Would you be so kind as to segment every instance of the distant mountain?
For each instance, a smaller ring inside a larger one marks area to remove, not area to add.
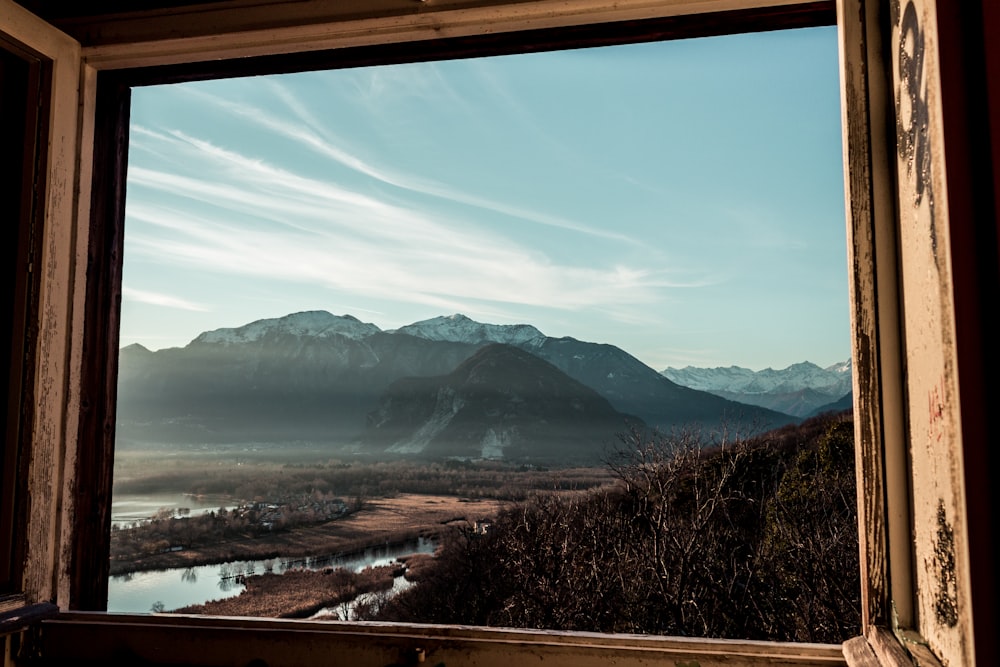
[[[807,417],[814,414],[817,409],[841,399],[852,389],[852,366],[849,360],[824,369],[810,362],[800,362],[781,370],[767,369],[757,372],[737,366],[710,368],[700,368],[689,366],[682,369],[668,368],[661,374],[678,384],[736,401],[764,407],[800,417]]]
[[[836,401],[822,405],[814,410],[811,416],[817,416],[830,412],[839,413],[853,408],[853,392],[849,392]]]
[[[571,377],[594,389],[620,411],[640,416],[647,424],[663,430],[697,424],[707,425],[711,427],[727,422],[730,426],[753,423],[771,428],[798,421],[786,414],[721,398],[709,393],[686,388],[670,381],[631,355],[613,345],[585,342],[565,337],[534,341],[521,347],[554,365]]]
[[[618,444],[617,434],[624,432],[628,426],[643,427],[641,419],[618,412],[592,389],[572,379],[555,367],[533,355],[511,345],[494,343],[484,346],[446,376],[401,379],[391,385],[368,417],[368,427],[362,439],[366,450],[437,457],[539,459],[549,462],[595,462]]]
[[[256,342],[286,336],[321,338],[343,337],[354,340],[361,340],[381,330],[373,324],[363,323],[351,315],[335,316],[325,311],[306,311],[279,318],[259,320],[237,328],[223,328],[203,333],[194,340],[193,344],[212,343],[226,345],[233,345]]]
[[[663,428],[700,423],[713,427],[723,421],[773,427],[797,421],[789,415],[730,401],[708,393],[679,386],[617,347],[565,338],[551,339],[529,325],[495,325],[478,323],[461,315],[435,318],[387,332],[351,317],[316,310],[203,333],[185,347],[152,352],[138,345],[121,349],[119,369],[118,432],[120,444],[207,444],[225,442],[279,443],[297,441],[326,444],[332,451],[397,453],[416,447],[413,435],[404,432],[406,423],[433,430],[432,419],[413,406],[425,405],[413,396],[404,417],[385,402],[417,387],[429,393],[423,400],[436,402],[439,391],[459,391],[461,383],[451,375],[482,348],[498,343],[512,346],[547,364],[528,365],[525,354],[516,357],[518,371],[527,378],[546,377],[550,366],[595,392],[619,414],[634,415],[651,427]],[[485,413],[469,409],[451,417],[444,436],[428,439],[426,452],[441,452],[451,446],[444,444],[469,415],[479,414],[484,428]],[[492,448],[482,444],[485,431],[463,427],[481,451],[520,452],[519,446]],[[381,411],[386,419],[372,421],[370,414]],[[371,429],[382,422],[385,430]]]
[[[637,415],[650,426],[666,430],[697,423],[715,426],[724,421],[732,424],[757,424],[771,428],[798,421],[788,414],[719,398],[706,392],[692,390],[669,380],[628,353],[613,345],[580,341],[570,337],[550,338],[528,325],[483,325],[461,315],[453,315],[419,322],[396,330],[433,340],[471,344],[487,342],[500,342],[512,344],[550,363],[570,377],[595,390],[621,412]]]
[[[404,326],[389,333],[400,333],[414,336],[428,340],[458,342],[480,345],[490,343],[505,343],[513,345],[523,345],[536,340],[544,340],[546,336],[533,326],[523,324],[515,325],[500,325],[479,323],[461,314],[455,314],[450,316],[441,316]]]
[[[410,336],[385,334],[372,324],[363,324],[351,316],[339,317],[328,313],[307,312],[252,323],[235,329],[221,329],[201,334],[184,348],[172,348],[153,352],[132,346],[121,350],[119,361],[118,439],[156,443],[267,442],[305,441],[342,443],[354,440],[364,430],[366,414],[377,404],[380,395],[393,381],[408,375],[438,375],[449,372],[476,351],[475,345],[437,343]]]

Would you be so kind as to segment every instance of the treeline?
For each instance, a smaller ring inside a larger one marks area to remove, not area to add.
[[[349,498],[382,497],[411,493],[516,501],[525,499],[538,490],[569,490],[594,488],[612,482],[612,477],[605,468],[579,468],[548,470],[500,462],[480,461],[475,462],[453,461],[425,463],[410,460],[372,463],[344,463],[288,464],[281,466],[253,465],[214,470],[203,465],[187,467],[116,482],[115,494],[146,494],[183,492],[196,495],[225,496],[247,502],[268,500],[289,495],[304,495],[316,492],[333,493]]]
[[[219,544],[232,539],[251,538],[345,517],[363,507],[363,499],[357,499],[351,504],[338,504],[334,511],[325,509],[327,503],[314,501],[310,503],[304,499],[298,502],[287,502],[269,507],[252,506],[236,508],[228,511],[224,508],[196,516],[173,517],[171,511],[162,511],[150,520],[127,527],[112,526],[110,545],[112,574],[125,571],[139,559],[177,549],[188,549]]]
[[[840,642],[858,633],[860,600],[852,423],[848,415],[825,416],[757,438],[722,436],[707,450],[696,433],[649,436],[636,432],[623,437],[622,451],[609,462],[618,486],[573,494],[545,494],[503,511],[486,535],[463,529],[447,538],[437,558],[422,566],[417,585],[393,598],[376,614],[379,620],[793,641]]]

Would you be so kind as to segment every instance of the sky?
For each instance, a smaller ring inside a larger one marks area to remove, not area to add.
[[[824,367],[850,358],[849,317],[836,30],[830,27],[568,51],[177,84],[133,89],[126,207],[121,342],[155,349],[184,346],[202,332],[311,309],[351,315],[386,330],[453,312],[494,324],[532,323],[546,335],[617,345],[659,371],[669,366],[781,368],[807,359]]]

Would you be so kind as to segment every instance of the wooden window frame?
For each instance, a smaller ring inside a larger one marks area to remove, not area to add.
[[[647,8],[613,23],[576,23],[578,16],[561,17],[559,22],[570,20],[570,25],[550,25],[551,18],[536,28],[537,19],[514,15],[511,26],[493,22],[490,30],[439,38],[442,28],[436,24],[429,35],[423,27],[415,35],[405,23],[391,39],[379,34],[375,44],[367,34],[361,39],[334,37],[335,49],[310,49],[294,53],[261,53],[262,47],[246,47],[242,35],[235,49],[204,50],[200,36],[165,52],[133,58],[133,46],[101,45],[83,53],[86,62],[98,64],[92,202],[90,221],[90,267],[85,310],[87,316],[83,338],[85,364],[82,376],[82,401],[92,407],[81,418],[79,429],[82,438],[100,444],[79,456],[78,478],[92,480],[90,488],[100,500],[110,494],[114,441],[119,318],[130,97],[132,87],[228,77],[355,67],[607,45],[836,24],[833,2],[808,2],[779,7],[760,6],[708,13],[669,13],[665,16],[646,17]],[[72,538],[78,542],[71,580],[71,608],[88,610],[102,609],[107,598],[110,504],[87,502],[102,513],[95,522],[92,515],[75,526]],[[222,60],[199,60],[220,53],[229,57]],[[194,54],[200,59],[192,62],[181,62]]]
[[[0,635],[54,611],[55,566],[58,536],[59,507],[64,496],[62,469],[68,434],[64,428],[74,407],[71,386],[75,376],[70,363],[72,294],[76,281],[77,215],[80,136],[80,45],[18,7],[3,5],[1,14],[0,39],[35,70],[27,92],[33,106],[38,103],[33,164],[22,169],[24,191],[31,202],[18,221],[7,218],[8,224],[31,225],[17,235],[25,275],[16,277],[14,311],[10,318],[16,336],[21,336],[19,354],[27,372],[16,382],[19,396],[12,397],[7,410],[17,410],[18,422],[13,444],[16,473],[14,508],[15,522],[12,544],[4,544],[20,562],[10,564],[19,581],[12,582],[0,603]]]
[[[5,543],[0,558],[0,598],[20,593],[24,547],[20,534],[27,520],[26,453],[30,446],[32,412],[28,398],[33,395],[34,339],[37,333],[32,324],[37,305],[39,284],[37,267],[44,222],[44,202],[48,108],[49,102],[47,92],[51,87],[51,63],[39,53],[0,36],[0,47],[9,63],[4,72],[4,99],[22,101],[3,107],[3,127],[13,125],[16,131],[5,137],[3,156],[6,176],[4,205],[13,207],[12,225],[5,229],[4,268],[12,273],[4,295],[5,305],[11,312],[0,349],[7,356],[2,366],[8,379],[5,392],[6,426],[0,466],[2,495],[0,499],[0,539]],[[8,68],[17,70],[12,82]]]
[[[277,21],[275,5],[264,0],[232,0],[205,6],[94,18],[80,17],[58,23],[71,37],[6,0],[0,0],[5,19],[0,31],[34,48],[53,62],[42,275],[36,316],[39,328],[27,484],[33,491],[25,547],[24,598],[27,603],[53,601],[65,612],[45,626],[50,655],[67,650],[69,638],[86,629],[104,640],[92,643],[97,663],[113,650],[130,650],[175,636],[181,627],[209,640],[221,633],[239,640],[264,629],[272,647],[305,632],[330,649],[362,640],[370,663],[431,640],[455,647],[479,643],[483,665],[545,650],[569,664],[583,652],[597,659],[696,661],[700,664],[837,664],[830,647],[666,638],[620,638],[571,633],[523,632],[425,626],[305,625],[288,622],[124,616],[69,611],[103,609],[106,597],[111,483],[129,95],[132,86],[254,73],[266,73],[671,38],[837,23],[839,29],[848,245],[850,266],[863,615],[861,637],[844,645],[849,664],[913,664],[914,658],[933,664],[935,657],[916,631],[911,473],[907,451],[906,386],[899,276],[901,257],[897,212],[898,176],[894,159],[896,102],[889,51],[888,0],[617,0],[358,0],[350,3],[288,2]],[[959,304],[958,323],[971,319],[998,291],[979,282],[995,268],[996,252],[984,252],[971,271],[956,272],[973,304]],[[961,378],[964,395],[976,397],[961,405],[969,430],[985,433],[984,380],[967,374]],[[977,577],[989,576],[993,551],[982,543],[991,511],[968,514],[978,546],[972,568]],[[953,233],[958,250],[997,239],[976,226]],[[960,174],[969,161],[952,129],[947,154],[949,172]],[[958,342],[965,364],[985,358],[969,325]],[[996,617],[989,590],[973,599],[981,629]],[[974,180],[973,214],[984,211],[993,192]],[[974,639],[979,660],[995,655],[997,643],[980,632]],[[968,463],[992,461],[979,440],[962,450]],[[181,662],[198,661],[198,643],[182,643]],[[955,17],[939,2],[945,30],[968,24]],[[974,492],[989,482],[973,475]],[[942,56],[942,69],[955,68],[954,61]]]

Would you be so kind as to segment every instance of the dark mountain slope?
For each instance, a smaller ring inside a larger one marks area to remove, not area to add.
[[[616,346],[579,341],[573,338],[546,338],[540,343],[534,341],[523,346],[537,356],[551,363],[571,377],[592,388],[608,400],[618,410],[639,416],[650,426],[668,430],[672,427],[685,426],[696,422],[711,426],[726,423],[758,424],[761,428],[772,428],[799,421],[792,416],[764,408],[735,402],[718,396],[678,385]]]
[[[365,449],[434,457],[499,458],[556,462],[598,462],[629,424],[641,426],[641,420],[620,413],[592,389],[572,379],[547,362],[510,345],[494,344],[483,347],[446,377],[407,378],[394,383],[383,396],[377,409],[369,415],[369,426],[364,437]]]
[[[140,346],[128,346],[120,352],[118,419],[119,445],[171,445],[255,442],[272,443],[301,442],[331,446],[331,454],[362,451],[367,414],[378,408],[384,392],[402,378],[447,376],[489,342],[514,344],[540,363],[533,366],[523,359],[519,366],[524,381],[550,364],[603,397],[618,412],[634,415],[650,426],[665,429],[697,423],[710,428],[724,422],[766,428],[797,421],[790,416],[726,400],[708,393],[680,387],[617,347],[565,338],[550,339],[528,325],[484,325],[462,317],[436,318],[391,332],[349,317],[316,310],[203,333],[185,347],[152,352]],[[486,444],[484,433],[476,432],[476,442],[488,452],[505,451],[510,429],[500,428],[495,445]],[[434,386],[417,383],[408,391],[438,391]],[[383,442],[377,451],[384,453],[391,444]],[[437,400],[435,393],[421,400]]]
[[[187,346],[151,352],[137,345],[121,350],[119,368],[118,432],[120,440],[178,444],[251,441],[276,443],[302,440],[343,444],[356,439],[365,427],[365,416],[377,403],[380,395],[392,382],[407,375],[439,375],[449,372],[476,350],[471,344],[432,342],[410,336],[367,332],[326,332],[321,335],[298,327],[273,325],[242,341],[231,333],[247,329],[227,330],[228,336],[204,334]]]

